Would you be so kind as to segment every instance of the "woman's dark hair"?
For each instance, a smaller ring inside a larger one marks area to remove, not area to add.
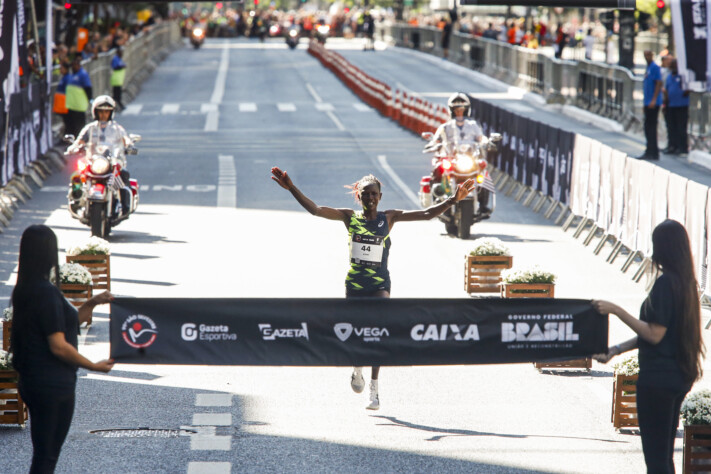
[[[13,328],[11,335],[10,352],[14,353],[17,362],[18,341],[28,325],[26,308],[29,296],[29,286],[34,282],[41,280],[49,280],[50,271],[54,272],[53,281],[59,282],[58,248],[56,235],[50,228],[44,225],[32,225],[23,232],[20,243],[17,282],[12,294],[13,318]]]
[[[701,315],[698,288],[689,239],[686,230],[679,222],[672,220],[665,220],[654,229],[652,236],[653,250],[652,261],[655,266],[670,278],[677,320],[676,325],[678,353],[677,360],[684,375],[688,382],[692,383],[702,377],[702,358],[705,353],[705,349],[701,335]]]

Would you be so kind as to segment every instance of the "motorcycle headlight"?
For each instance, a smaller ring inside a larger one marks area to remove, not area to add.
[[[330,26],[328,25],[322,25],[317,28],[317,29],[320,34],[324,35],[328,34],[330,30]]]
[[[95,156],[90,165],[90,169],[92,173],[97,174],[105,174],[109,171],[111,166],[110,161],[106,158],[102,156]]]
[[[470,156],[466,155],[457,155],[455,164],[455,168],[460,172],[466,172],[471,171],[474,167],[474,161]]]
[[[195,28],[193,31],[193,35],[197,37],[201,37],[203,34],[203,30],[200,28]]]
[[[292,29],[291,31],[290,29],[289,36],[294,37],[296,37],[298,33],[297,31]]]

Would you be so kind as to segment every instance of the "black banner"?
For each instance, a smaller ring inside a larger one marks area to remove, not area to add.
[[[685,85],[692,90],[703,91],[709,86],[707,75],[708,45],[707,0],[671,0],[670,5],[675,47],[676,51],[678,70],[683,79]]]
[[[386,299],[364,298],[341,299],[201,299],[117,298],[113,301],[110,322],[111,357],[122,363],[207,365],[336,366],[387,366],[516,363],[584,357],[607,350],[608,318],[597,313],[587,300],[561,299]]]

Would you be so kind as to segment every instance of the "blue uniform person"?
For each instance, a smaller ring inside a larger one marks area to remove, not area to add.
[[[89,98],[92,97],[92,84],[89,76],[87,72],[81,65],[81,56],[77,55],[72,62],[72,70],[69,75],[66,87],[67,128],[64,132],[76,136],[84,126],[86,121],[86,115],[89,105]]]
[[[125,81],[126,69],[126,65],[122,58],[123,51],[121,47],[117,48],[111,64],[112,72],[110,79],[110,83],[113,91],[113,99],[122,111],[125,107],[121,100],[122,94],[122,89]]]
[[[662,104],[662,83],[661,68],[653,60],[653,53],[649,50],[645,50],[644,56],[648,66],[646,70],[643,82],[644,124],[644,129],[646,140],[646,150],[638,159],[655,160],[659,160],[659,152],[657,134],[659,111]]]
[[[689,110],[689,92],[684,89],[682,78],[678,72],[678,67],[676,59],[673,59],[670,66],[670,72],[666,79],[665,92],[667,99],[667,112],[669,116],[669,154],[684,154],[688,152],[688,135],[687,131]]]

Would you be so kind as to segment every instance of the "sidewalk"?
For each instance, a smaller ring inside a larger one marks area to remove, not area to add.
[[[593,138],[633,157],[643,154],[645,147],[645,136],[625,132],[619,123],[571,105],[547,104],[542,96],[505,83],[459,65],[429,54],[414,50],[386,45],[381,42],[376,42],[376,52],[366,52],[339,41],[329,41],[326,48],[336,50],[350,62],[368,74],[388,84],[394,89],[398,89],[445,104],[448,96],[459,89],[508,110],[565,130]],[[711,154],[695,151],[686,156],[662,155],[659,161],[653,163],[674,173],[707,186],[711,186]],[[435,68],[427,68],[427,75],[439,71],[446,71],[450,77],[437,76],[437,80],[425,80],[421,74],[426,69],[420,68],[415,77],[409,77],[408,70],[414,68],[412,59]],[[659,134],[659,149],[666,147],[666,137]],[[421,82],[428,82],[428,91],[422,91]]]

